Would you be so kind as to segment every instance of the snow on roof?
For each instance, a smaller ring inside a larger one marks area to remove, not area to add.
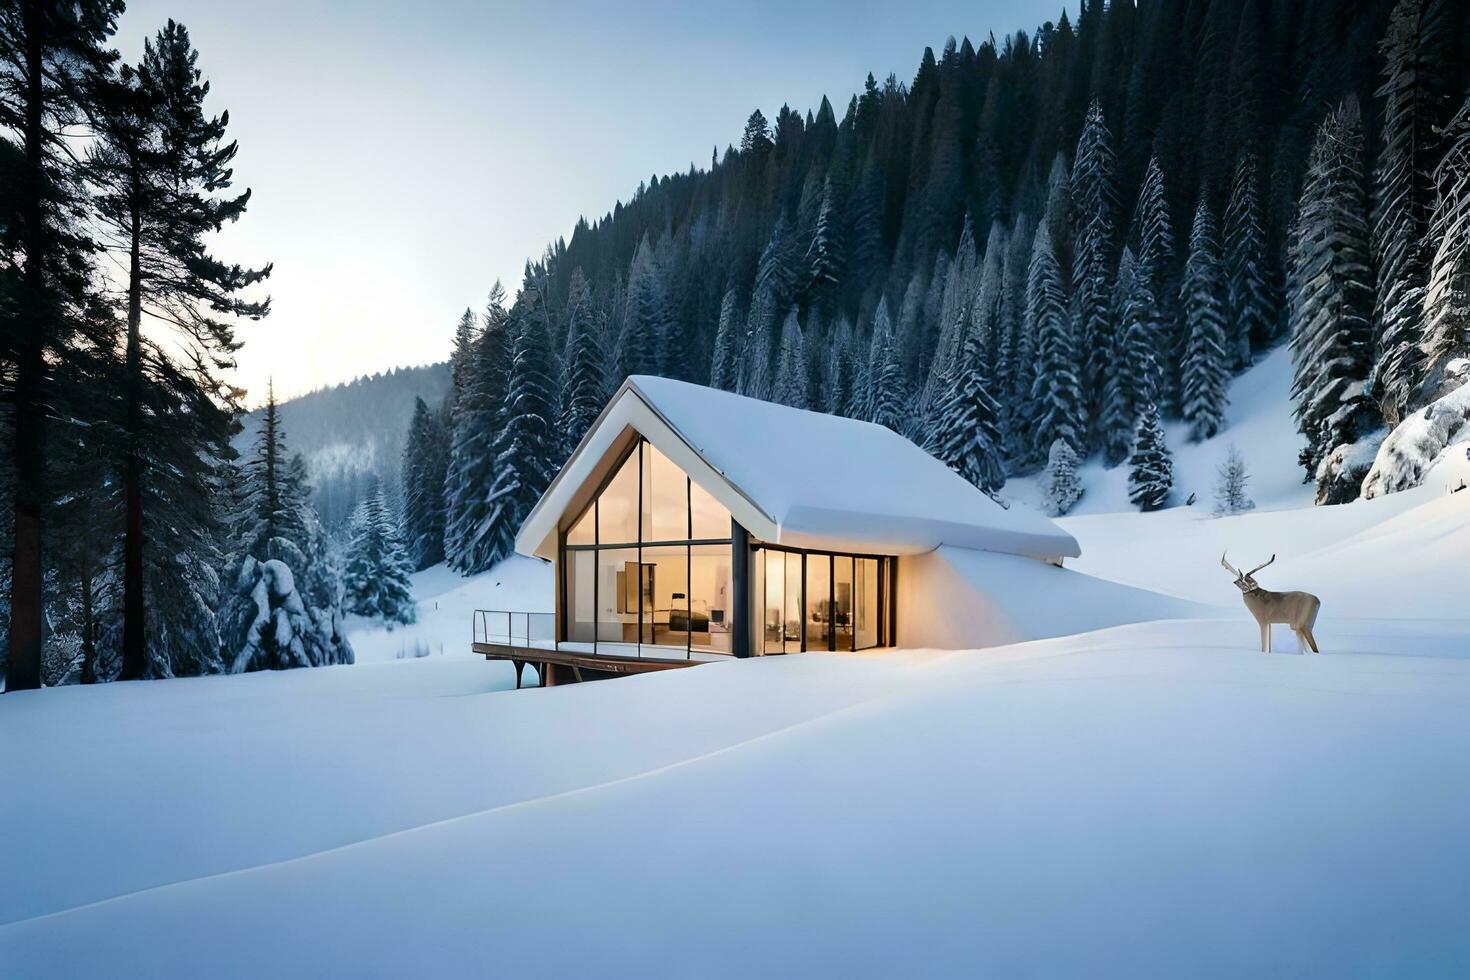
[[[780,405],[682,381],[639,375],[628,378],[530,516],[518,537],[518,549],[529,553],[540,547],[592,465],[577,458],[609,447],[616,434],[597,430],[631,425],[721,501],[759,539],[792,547],[885,554],[920,554],[945,544],[1044,559],[1079,556],[1076,540],[1038,512],[1025,508],[1004,508],[913,443],[881,425]]]
[[[681,381],[636,375],[628,382],[698,453],[772,518],[780,530],[776,543],[804,547],[834,547],[833,538],[885,553],[927,551],[944,544],[1047,558],[1080,554],[1076,541],[1048,519],[1028,509],[1007,510],[916,445],[886,427],[839,416],[800,410]]]

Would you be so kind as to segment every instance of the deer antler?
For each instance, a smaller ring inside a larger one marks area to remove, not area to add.
[[[1245,574],[1252,575],[1256,572],[1266,567],[1275,561],[1276,556],[1274,553],[1268,561],[1252,569]]]
[[[1226,570],[1237,577],[1240,577],[1240,573],[1237,569],[1230,565],[1226,559],[1226,553],[1222,552],[1221,563]]]

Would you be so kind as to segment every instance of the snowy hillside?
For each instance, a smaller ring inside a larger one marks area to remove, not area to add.
[[[1007,976],[1458,976],[1470,971],[1470,915],[1463,900],[1470,864],[1470,621],[1463,586],[1470,545],[1470,493],[1445,492],[1470,474],[1462,453],[1446,453],[1422,488],[1342,506],[1314,507],[1293,466],[1285,352],[1276,351],[1234,384],[1229,431],[1197,447],[1170,432],[1181,487],[1203,501],[1144,515],[1127,506],[1119,471],[1084,468],[1088,496],[1062,524],[1083,546],[1067,569],[1189,600],[1130,592],[1131,614],[1158,620],[973,652],[910,651],[761,658],[584,685],[512,691],[511,667],[467,654],[472,609],[551,609],[549,566],[518,557],[467,580],[437,566],[413,577],[419,622],[406,628],[351,622],[358,666],[18,692],[0,710],[0,742],[34,749],[0,756],[0,823],[28,846],[0,852],[0,962],[16,977],[482,975],[490,959],[508,975],[887,975],[919,973]],[[1323,597],[1318,656],[1266,655],[1218,556],[1226,548],[1239,565],[1280,557],[1260,575],[1267,588],[1308,588]],[[1216,463],[1231,442],[1248,458],[1258,510],[1217,520],[1207,506]],[[1118,590],[1093,583],[1094,607],[1062,610],[1072,630],[1116,620]],[[1018,501],[1034,490],[1019,480],[1006,489]]]
[[[416,600],[417,618],[414,624],[389,626],[357,617],[348,617],[347,633],[360,664],[433,655],[468,655],[473,612],[477,609],[535,612],[553,612],[553,586],[550,565],[539,560],[515,555],[483,573],[466,578],[439,564],[412,576],[413,592]]]

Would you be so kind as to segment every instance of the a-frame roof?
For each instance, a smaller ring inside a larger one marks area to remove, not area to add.
[[[517,551],[549,557],[555,555],[558,527],[576,517],[635,432],[647,439],[720,502],[757,539],[798,548],[902,555],[924,553],[944,544],[1050,560],[1081,554],[1075,539],[1041,514],[1023,507],[1004,508],[913,443],[883,426],[817,412],[805,411],[684,382],[639,375],[626,380],[530,514],[517,537]]]

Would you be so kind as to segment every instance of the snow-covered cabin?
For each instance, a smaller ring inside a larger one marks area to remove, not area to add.
[[[908,440],[880,425],[770,403],[695,384],[635,375],[623,383],[530,514],[517,535],[516,550],[556,564],[555,643],[557,651],[646,660],[700,660],[810,651],[847,651],[894,645],[955,648],[1010,642],[1031,633],[1024,621],[1037,615],[1035,595],[1065,558],[1080,554],[1076,540],[1034,510],[1003,507]]]

